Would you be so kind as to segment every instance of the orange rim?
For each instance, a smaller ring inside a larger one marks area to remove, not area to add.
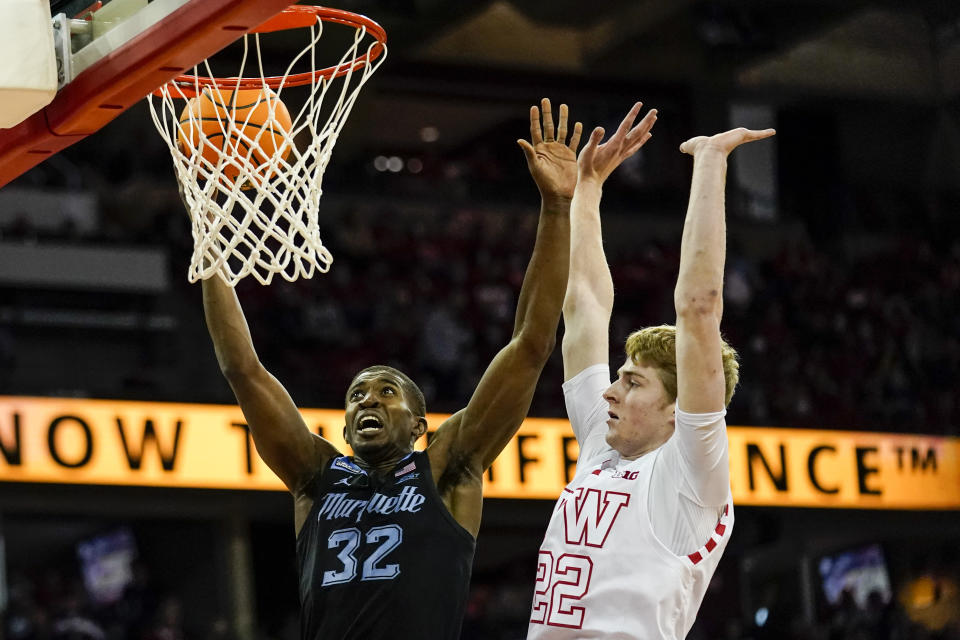
[[[385,30],[375,21],[365,16],[347,11],[325,7],[302,5],[292,5],[247,33],[267,33],[313,26],[319,20],[363,29],[377,41],[365,53],[348,62],[323,69],[286,76],[274,76],[247,78],[222,78],[186,75],[180,75],[167,84],[177,87],[176,93],[189,98],[197,95],[196,88],[216,87],[222,90],[247,89],[260,89],[265,85],[273,88],[299,86],[315,83],[322,78],[331,79],[345,75],[372,63],[384,53],[387,38]],[[161,89],[157,89],[153,94],[161,96]]]

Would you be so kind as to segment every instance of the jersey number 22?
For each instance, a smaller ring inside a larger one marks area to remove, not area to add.
[[[541,550],[539,554],[536,585],[531,617],[531,623],[578,629],[582,626],[585,608],[575,604],[588,593],[593,566],[592,560],[584,555],[565,553],[554,559],[552,552]]]

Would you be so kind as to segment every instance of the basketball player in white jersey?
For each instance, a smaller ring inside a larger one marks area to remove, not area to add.
[[[734,130],[710,137],[695,137],[682,144],[679,150],[695,157],[690,200],[683,232],[679,274],[675,291],[676,325],[651,327],[632,333],[625,342],[626,357],[611,385],[608,361],[608,327],[613,304],[613,282],[603,253],[599,210],[603,181],[649,137],[656,111],[631,128],[642,106],[636,103],[611,139],[602,145],[603,129],[595,129],[578,159],[579,176],[571,210],[571,262],[563,312],[565,329],[562,346],[565,374],[564,392],[569,417],[581,448],[576,474],[557,502],[540,551],[528,640],[586,638],[659,640],[684,638],[692,625],[710,579],[730,536],[733,521],[724,415],[738,378],[736,354],[720,337],[725,249],[724,188],[728,154],[740,144],[771,136],[775,131]]]

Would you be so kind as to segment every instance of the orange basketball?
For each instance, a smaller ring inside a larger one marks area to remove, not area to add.
[[[280,148],[283,160],[289,157],[292,140],[283,148],[285,137],[291,130],[292,124],[288,109],[269,88],[233,91],[205,88],[200,96],[190,99],[181,114],[177,145],[186,156],[194,155],[199,147],[204,159],[213,165],[217,164],[222,155],[235,161],[223,164],[222,175],[227,179],[234,181],[244,166],[250,178],[269,178],[267,162]]]

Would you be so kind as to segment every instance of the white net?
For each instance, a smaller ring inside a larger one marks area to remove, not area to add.
[[[236,77],[211,83],[195,69],[191,83],[170,82],[148,98],[155,125],[170,149],[176,175],[191,220],[194,245],[188,276],[190,282],[218,275],[231,287],[249,274],[263,284],[269,284],[276,273],[289,281],[327,271],[334,259],[320,238],[319,205],[322,194],[322,179],[339,134],[363,85],[386,58],[385,46],[369,36],[364,26],[357,26],[352,43],[337,64],[319,76],[316,51],[326,24],[318,18],[315,25],[297,30],[310,35],[309,42],[279,77],[265,75],[259,32],[243,36],[240,70]],[[307,96],[297,95],[299,107],[288,110],[284,102],[284,90],[294,90],[288,81],[297,65],[308,67],[312,81],[296,91],[307,91]],[[250,57],[259,72],[259,82],[253,82],[243,74]],[[209,60],[201,64],[208,77],[213,77]],[[356,60],[366,48],[366,62],[357,65]],[[384,47],[380,56],[371,53],[375,47]]]

